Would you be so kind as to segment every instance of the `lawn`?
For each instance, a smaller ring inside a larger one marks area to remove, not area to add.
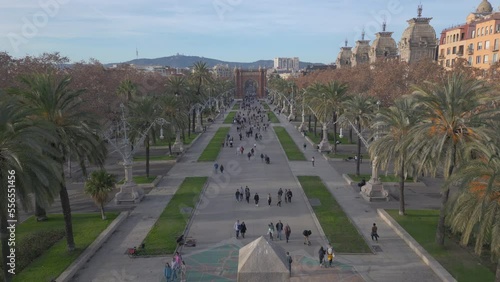
[[[232,110],[236,111],[240,109],[240,104],[239,103],[235,103],[232,108]]]
[[[145,247],[144,255],[159,254],[172,254],[175,250],[177,245],[176,240],[183,233],[190,218],[191,214],[182,213],[181,209],[188,207],[194,208],[200,196],[202,189],[208,178],[206,177],[186,177],[168,204],[165,208],[155,224],[148,234],[144,241]]]
[[[235,119],[236,112],[229,112],[225,119],[224,120],[223,124],[232,124],[233,122],[234,117]]]
[[[371,253],[370,247],[368,245],[334,198],[323,183],[320,177],[316,176],[298,176],[298,179],[308,199],[320,199],[321,205],[312,207],[317,217],[328,240],[336,252],[343,253]]]
[[[288,133],[284,127],[276,126],[274,129],[283,148],[286,154],[289,161],[305,161],[306,159],[303,153],[295,143]]]
[[[273,111],[269,111],[268,112],[267,111],[268,117],[270,121],[270,123],[280,123],[279,119],[278,119]]]
[[[397,210],[386,210],[398,223],[402,227],[431,255],[458,281],[494,281],[495,275],[489,268],[482,264],[478,257],[470,253],[464,248],[460,246],[452,239],[446,239],[444,247],[438,246],[434,241],[439,214],[439,210],[406,210],[407,216],[400,216]]]
[[[400,180],[398,176],[390,175],[379,175],[380,181],[383,182],[399,182]],[[360,182],[363,178],[364,179],[367,181],[371,178],[371,175],[369,174],[361,174],[358,176],[357,176],[354,174],[348,174],[349,177],[354,181]],[[408,177],[405,181],[406,183],[413,182],[414,182],[413,178],[412,177]]]
[[[198,161],[214,161],[216,160],[221,149],[222,143],[225,139],[229,131],[230,127],[220,127],[217,131],[212,139],[202,153],[198,159]]]
[[[261,103],[263,104],[264,109],[269,111],[270,109],[269,105],[265,102]]]
[[[170,155],[153,155],[155,156],[150,156],[150,161],[160,161],[171,160],[175,160],[176,158],[176,156]],[[144,155],[142,156],[134,156],[134,161],[146,161],[146,156]]]
[[[313,142],[318,145],[321,141],[321,137],[319,132],[321,132],[321,130],[320,128],[316,136],[315,137],[314,132],[308,132],[307,135],[311,140]],[[341,139],[337,133],[337,140],[340,141],[341,144],[351,144],[349,141],[348,137],[344,136]],[[328,135],[329,140],[333,145],[333,132],[329,132]]]
[[[192,143],[192,142],[200,133],[191,132],[189,137],[186,131],[185,135],[185,139],[183,143],[184,145],[188,145]],[[167,139],[158,139],[157,141],[156,139],[156,144],[153,145],[153,144],[150,146],[168,146],[169,144]],[[175,141],[175,137],[174,137],[169,141],[171,141],[171,145],[173,145]]]
[[[137,184],[149,184],[153,182],[156,178],[158,176],[152,176],[146,177],[145,175],[143,176],[133,176],[133,181]],[[119,184],[123,184],[125,180],[124,179],[117,183]]]
[[[67,251],[66,241],[65,237],[56,243],[30,264],[21,272],[16,274],[13,281],[49,281],[58,277],[97,237],[118,215],[118,213],[112,212],[107,212],[107,220],[102,220],[100,213],[84,214],[77,214],[75,212],[72,216],[74,239],[76,244],[76,250],[70,254]],[[64,220],[62,214],[51,214],[46,222],[37,222],[35,218],[31,217],[16,228],[16,239],[19,243],[26,235],[39,230],[45,230],[64,229]]]

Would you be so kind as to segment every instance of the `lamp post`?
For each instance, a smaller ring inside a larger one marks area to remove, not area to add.
[[[323,93],[322,95],[323,99],[323,104],[325,108],[323,116],[323,135],[322,140],[319,145],[319,151],[322,152],[329,152],[331,151],[331,147],[328,140],[328,131],[327,114],[326,107],[327,109],[326,102],[326,94]]]
[[[304,133],[306,128],[305,117],[305,100],[306,90],[303,90],[302,97],[302,108],[301,119],[301,123],[299,127],[299,131],[303,133]]]
[[[120,191],[115,196],[115,203],[119,204],[123,202],[130,202],[137,203],[141,201],[144,196],[144,192],[142,188],[138,186],[133,180],[133,156],[135,149],[143,143],[150,129],[156,124],[161,125],[160,134],[160,138],[164,137],[163,134],[163,125],[171,123],[162,118],[156,118],[144,131],[140,132],[140,137],[134,142],[130,142],[128,135],[128,124],[125,115],[125,107],[123,103],[120,106],[122,112],[121,117],[121,126],[119,125],[117,131],[123,130],[123,139],[113,138],[115,129],[111,127],[108,131],[103,133],[103,136],[114,149],[122,156],[125,175],[125,179],[124,184],[120,187]]]
[[[295,85],[291,84],[291,95],[290,104],[290,113],[288,117],[288,120],[291,121],[295,119],[294,106],[294,86]]]

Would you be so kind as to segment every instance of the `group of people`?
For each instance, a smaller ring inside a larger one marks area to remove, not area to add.
[[[335,255],[332,247],[330,243],[326,249],[322,246],[320,248],[318,252],[319,257],[319,261],[320,267],[332,267],[333,259],[335,256]],[[325,257],[326,255],[326,259],[325,261]],[[327,263],[328,261],[328,265]]]
[[[176,281],[179,276],[180,276],[180,280],[181,282],[186,281],[186,277],[187,267],[179,252],[176,252],[170,264],[168,261],[165,265],[164,271],[164,275],[166,279],[167,282]]]
[[[280,219],[275,225],[271,222],[268,224],[268,228],[267,235],[268,233],[270,239],[272,240],[276,237],[276,239],[282,240],[282,235],[284,232],[286,241],[288,244],[291,233],[291,229],[289,225],[287,224],[284,226]],[[274,234],[276,231],[276,236]]]
[[[247,230],[247,228],[245,222],[243,221],[242,220],[241,224],[239,220],[237,220],[234,225],[233,227],[236,234],[236,237],[238,240],[241,233],[242,238],[245,238],[245,234]]]
[[[224,167],[221,163],[220,166],[216,161],[213,166],[214,166],[214,172],[216,173],[220,170],[221,173],[223,173],[225,168]]]

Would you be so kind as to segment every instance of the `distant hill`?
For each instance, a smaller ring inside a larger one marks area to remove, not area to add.
[[[199,61],[204,61],[210,68],[218,64],[226,64],[231,67],[240,67],[246,69],[256,69],[260,67],[271,68],[273,67],[273,60],[260,60],[253,62],[231,62],[223,61],[215,59],[196,56],[187,56],[178,54],[172,56],[157,58],[152,59],[142,58],[120,63],[107,64],[107,65],[122,64],[132,64],[142,66],[167,66],[175,68],[184,68],[191,67],[195,63]],[[300,62],[299,65],[301,69],[306,67],[309,65],[325,65],[321,63]]]

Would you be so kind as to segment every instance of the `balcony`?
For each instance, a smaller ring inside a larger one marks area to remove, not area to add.
[[[474,49],[469,48],[468,50],[467,48],[467,52],[469,56],[470,55],[474,54]]]
[[[461,57],[462,55],[463,57],[463,51],[458,51],[456,54],[456,55]]]
[[[440,54],[438,57],[438,59],[445,59],[445,55],[444,54]]]

